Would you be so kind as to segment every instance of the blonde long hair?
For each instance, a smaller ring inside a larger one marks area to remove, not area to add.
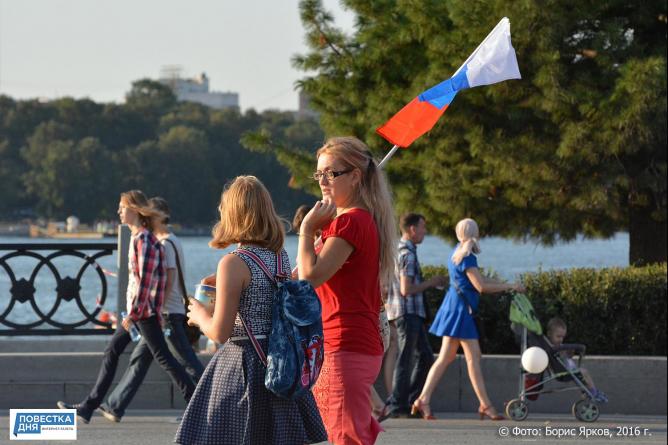
[[[455,229],[456,235],[460,243],[452,256],[452,260],[454,264],[459,265],[464,258],[472,253],[479,254],[481,251],[478,241],[479,235],[479,229],[477,224],[473,219],[467,218],[458,222]]]
[[[324,154],[328,154],[338,159],[348,167],[358,169],[361,173],[361,183],[357,190],[358,197],[373,216],[379,236],[380,258],[380,267],[379,276],[381,285],[386,285],[392,282],[394,271],[394,265],[396,257],[397,230],[390,189],[384,174],[379,168],[367,146],[361,141],[354,137],[335,137],[329,139],[317,152],[317,158]]]
[[[147,197],[141,190],[131,190],[120,194],[120,200],[122,204],[138,213],[139,219],[142,226],[152,232],[154,230],[152,218],[156,217],[161,218],[165,217],[164,213],[154,208],[150,205]]]
[[[214,248],[223,249],[234,243],[252,244],[278,252],[283,248],[285,233],[285,226],[276,212],[269,192],[260,180],[254,176],[239,176],[227,184],[222,194],[219,206],[220,220],[214,227],[212,231],[212,239],[208,245]]]

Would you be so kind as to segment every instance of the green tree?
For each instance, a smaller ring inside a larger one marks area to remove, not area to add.
[[[343,2],[358,17],[352,36],[339,31],[319,0],[303,0],[300,6],[310,52],[293,60],[299,69],[316,73],[301,80],[301,86],[310,96],[328,135],[352,134],[364,139],[379,157],[390,147],[373,131],[420,92],[452,75],[503,15],[512,22],[512,37],[523,79],[461,92],[435,128],[393,159],[386,167],[394,189],[397,211],[416,210],[425,214],[436,233],[451,238],[455,222],[468,215],[477,219],[486,235],[536,238],[546,243],[572,239],[578,234],[607,237],[622,229],[630,231],[630,261],[634,264],[666,260],[666,2],[633,0],[521,2],[465,0],[415,2],[347,0]],[[274,147],[279,160],[296,172],[307,170],[303,163],[315,161],[287,146]],[[251,142],[255,147],[272,145],[267,136]]]
[[[182,126],[175,126],[160,136],[157,141],[146,141],[129,152],[131,166],[126,173],[126,188],[139,188],[150,196],[160,195],[169,202],[173,221],[181,223],[209,222],[214,218],[217,198],[213,173],[213,166],[209,161],[209,148],[207,138],[202,131]]]
[[[7,215],[18,206],[20,202],[20,198],[23,193],[21,183],[21,172],[20,168],[21,162],[10,151],[9,141],[0,139],[0,188],[7,199],[0,199],[0,215]]]
[[[115,202],[117,195],[114,187],[114,169],[107,149],[95,138],[87,137],[77,141],[72,139],[63,138],[70,130],[63,126],[50,122],[39,126],[22,151],[23,156],[30,167],[29,171],[25,173],[23,181],[28,191],[36,197],[38,209],[45,215],[52,218],[63,218],[73,214],[78,216],[83,222],[91,222],[101,216],[108,216],[99,212],[105,203]]]
[[[192,102],[180,102],[177,106],[173,107],[170,111],[162,115],[158,131],[163,132],[167,131],[171,128],[177,126],[185,126],[198,129],[203,131],[207,131],[210,124],[210,119],[211,109],[204,105]]]
[[[49,102],[48,107],[53,109],[56,114],[52,119],[57,122],[68,127],[71,131],[74,138],[79,139],[89,136],[99,134],[100,128],[100,116],[103,112],[104,106],[89,99],[75,99],[68,97]]]
[[[21,155],[21,147],[25,145],[26,140],[40,123],[51,119],[56,115],[55,110],[42,104],[35,100],[23,101],[15,101],[7,96],[0,95],[0,218],[12,219],[31,214],[31,209],[37,200],[26,191],[21,179],[29,167]]]
[[[134,122],[146,131],[145,135],[147,139],[154,136],[157,131],[160,120],[163,115],[170,112],[177,103],[175,95],[169,87],[158,82],[148,79],[142,79],[132,83],[130,91],[126,95],[126,102],[125,107],[128,111],[136,113],[133,117]]]
[[[229,119],[216,122],[212,130],[217,137],[212,137],[220,147],[214,156],[221,168],[219,172],[221,184],[240,174],[249,174],[257,176],[271,192],[276,209],[282,216],[291,219],[295,210],[299,205],[313,202],[312,197],[295,187],[294,176],[288,170],[277,163],[273,153],[268,150],[256,150],[251,154],[243,146],[250,147],[246,142],[242,145],[239,141],[242,134],[251,134],[258,131],[270,135],[288,146],[314,146],[322,142],[322,132],[317,122],[311,120],[297,121],[292,112],[268,111],[261,113],[250,110],[238,119]]]
[[[111,103],[105,105],[98,118],[99,122],[97,123],[95,136],[99,138],[101,142],[111,150],[117,153],[129,147],[136,146],[145,140],[149,140],[155,137],[155,127],[146,120],[142,110],[124,105]]]
[[[315,150],[323,143],[323,133],[317,121],[309,118],[295,120],[291,113],[268,111],[262,114],[262,119],[259,125],[255,126],[252,131],[246,131],[240,142],[247,148],[258,153],[262,153],[262,161],[266,167],[257,174],[267,185],[278,192],[273,196],[277,209],[285,216],[291,218],[294,211],[300,204],[312,204],[314,200],[302,192],[298,193],[299,188],[315,196],[319,190],[318,185],[310,177],[313,171],[313,157]],[[274,157],[283,165],[289,168],[289,172],[276,167]],[[285,188],[286,183],[292,190]]]
[[[126,95],[126,103],[129,107],[147,110],[152,110],[166,112],[176,104],[176,98],[171,89],[159,82],[148,79],[140,79],[132,83],[131,89]]]

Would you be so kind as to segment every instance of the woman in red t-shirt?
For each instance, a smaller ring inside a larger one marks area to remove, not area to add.
[[[325,359],[319,379],[313,390],[330,442],[337,444],[373,444],[382,428],[371,415],[370,406],[371,387],[380,371],[383,347],[379,331],[380,283],[390,283],[394,266],[396,229],[390,194],[386,180],[365,144],[354,137],[331,138],[317,153],[317,170],[312,176],[320,185],[323,197],[304,218],[299,235],[298,262],[299,278],[312,282],[321,301],[325,344]],[[314,233],[322,228],[322,243],[314,248]]]

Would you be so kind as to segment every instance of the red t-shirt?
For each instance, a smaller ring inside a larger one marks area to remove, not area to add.
[[[379,280],[379,239],[377,229],[372,216],[367,210],[354,209],[337,217],[323,229],[322,236],[323,244],[329,238],[337,237],[343,239],[353,246],[354,250],[339,270],[316,290],[322,304],[322,312],[325,346],[325,351],[346,351],[374,355],[383,355],[383,346],[379,331],[379,310],[381,303]]]

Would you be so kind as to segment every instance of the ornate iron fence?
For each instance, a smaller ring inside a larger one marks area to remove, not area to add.
[[[48,243],[0,244],[0,277],[3,290],[0,294],[0,336],[39,335],[100,335],[114,333],[111,322],[100,320],[99,316],[108,297],[110,287],[103,269],[98,260],[103,257],[110,256],[121,247],[118,258],[127,258],[126,249],[127,243],[123,244],[120,234],[118,243]],[[117,302],[120,308],[124,306],[124,294],[127,283],[127,261],[118,261],[119,276]],[[82,292],[82,279],[89,269],[94,273],[86,281],[94,280],[99,283],[100,293],[93,299],[88,295],[83,299]],[[36,280],[39,275],[50,273],[55,281],[55,287],[37,296]],[[67,262],[70,273],[61,271],[53,262],[63,257]],[[23,260],[22,271],[17,272],[11,263]],[[31,271],[26,274],[26,261],[37,262]],[[46,307],[40,307],[38,299],[49,300]],[[76,260],[82,263],[77,272],[72,273],[72,267],[76,268]],[[24,319],[18,320],[17,312],[21,312]],[[8,286],[10,295],[4,294]],[[63,316],[69,320],[63,321]]]

